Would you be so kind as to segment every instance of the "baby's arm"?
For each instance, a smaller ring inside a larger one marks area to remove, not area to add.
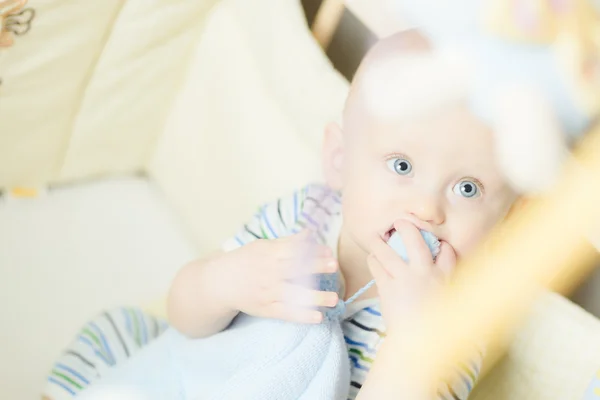
[[[227,297],[227,290],[222,290],[232,284],[228,276],[233,272],[231,256],[223,252],[218,252],[206,258],[195,261],[183,267],[178,273],[171,286],[167,302],[168,318],[171,325],[186,336],[197,338],[210,336],[226,328],[237,314],[237,310],[232,307],[231,302]]]
[[[466,399],[474,385],[481,363],[458,364],[455,369],[458,373],[457,377],[451,376],[449,381],[445,381],[431,393],[427,385],[426,377],[415,376],[415,365],[408,365],[408,352],[413,350],[406,346],[412,342],[408,336],[409,332],[406,328],[420,323],[424,304],[441,286],[454,269],[456,262],[456,255],[453,248],[446,242],[441,242],[440,251],[435,260],[431,257],[431,253],[418,229],[410,223],[400,220],[394,224],[396,231],[407,245],[408,261],[403,260],[389,245],[379,238],[375,238],[370,245],[369,267],[377,283],[383,316],[386,324],[387,336],[377,351],[377,356],[364,384],[360,390],[357,400],[384,400],[388,399],[427,400],[450,398],[460,400]],[[481,362],[481,355],[478,351],[477,356]]]
[[[226,251],[216,253],[206,259],[190,263],[177,274],[170,291],[167,305],[169,319],[174,328],[191,337],[207,337],[226,328],[239,311],[255,316],[307,323],[319,323],[323,316],[314,307],[334,307],[337,303],[338,297],[336,293],[316,291],[290,282],[297,278],[305,279],[309,274],[337,272],[337,263],[330,248],[315,242],[307,231],[296,233],[299,228],[296,224],[309,189],[305,188],[262,207],[255,216],[230,240],[223,246]],[[295,304],[289,304],[293,298]]]
[[[209,336],[227,327],[239,311],[254,316],[279,319],[302,323],[320,323],[323,317],[316,307],[334,307],[338,301],[338,293],[314,290],[301,284],[290,283],[296,279],[319,273],[333,273],[337,271],[337,264],[330,249],[313,241],[308,230],[292,236],[269,240],[257,240],[244,246],[226,253],[218,253],[204,260],[192,263],[182,269],[175,279],[171,289],[168,301],[168,312],[170,321],[174,328],[188,336],[197,338]],[[307,281],[304,277],[300,282]]]

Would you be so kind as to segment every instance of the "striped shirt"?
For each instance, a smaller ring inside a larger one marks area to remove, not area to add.
[[[43,391],[43,395],[52,400],[70,400],[77,397],[79,393],[102,378],[110,369],[125,362],[144,348],[167,329],[168,323],[146,313],[139,308],[122,307],[104,312],[85,324],[53,366],[47,377],[47,384]]]
[[[234,237],[224,243],[223,248],[227,252],[259,239],[275,239],[295,234],[306,228],[314,232],[321,243],[329,246],[336,253],[339,234],[342,225],[341,198],[338,193],[323,185],[313,184],[305,187],[287,196],[262,206],[250,220],[239,231]],[[349,400],[354,400],[365,380],[385,335],[385,329],[378,299],[369,299],[352,303],[348,308],[342,324],[345,339],[348,349],[351,368],[351,386]],[[438,400],[465,400],[473,388],[481,367],[481,356],[477,361],[457,367],[457,378],[450,383],[443,383],[438,390]]]

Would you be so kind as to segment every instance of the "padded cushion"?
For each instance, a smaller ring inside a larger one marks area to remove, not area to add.
[[[349,84],[332,66],[308,31],[300,2],[295,0],[224,0],[215,8],[200,42],[195,48],[185,85],[179,94],[156,152],[150,171],[191,228],[194,238],[206,248],[216,248],[239,228],[239,224],[253,214],[258,206],[321,178],[320,146],[324,128],[328,121],[339,120]]]
[[[30,0],[26,7],[36,12],[27,33],[16,38],[14,46],[0,51],[0,67],[2,83],[0,93],[0,187],[20,185],[42,185],[118,172],[131,172],[143,169],[152,154],[157,137],[161,134],[175,94],[182,85],[182,77],[186,71],[192,46],[197,43],[206,17],[217,0],[107,0],[88,2],[57,0]]]
[[[473,400],[582,400],[584,394],[600,367],[600,322],[593,316],[560,295],[547,293],[538,300],[529,317],[518,331],[506,356],[477,387],[473,395]]]

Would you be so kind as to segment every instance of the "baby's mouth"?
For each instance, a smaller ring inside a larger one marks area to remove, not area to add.
[[[390,239],[392,235],[396,232],[396,228],[392,227],[386,231],[382,236],[382,240],[387,243]],[[442,241],[442,239],[436,235],[436,236],[438,239],[438,240]],[[434,232],[429,232],[432,233]]]
[[[390,238],[396,231],[397,230],[393,227],[390,227],[392,228],[385,232],[382,238],[385,242],[388,242]]]

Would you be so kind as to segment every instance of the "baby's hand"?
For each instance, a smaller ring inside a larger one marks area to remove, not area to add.
[[[337,271],[338,265],[329,247],[315,243],[307,230],[293,236],[272,240],[257,240],[225,255],[225,268],[220,269],[225,275],[219,282],[228,282],[228,287],[224,287],[224,300],[231,308],[253,316],[278,319],[302,323],[320,323],[324,315],[314,308],[321,307],[335,307],[338,301],[337,293],[314,290],[310,287],[312,282],[311,275],[319,273],[333,273]]]
[[[370,254],[368,258],[368,265],[378,287],[383,315],[388,329],[402,329],[401,325],[410,319],[418,312],[426,299],[447,280],[456,263],[456,258],[454,250],[447,242],[441,242],[440,251],[435,262],[425,242],[418,229],[412,224],[402,219],[393,224],[397,232],[402,238],[406,246],[409,262],[405,262],[381,237],[374,238],[370,246]]]

